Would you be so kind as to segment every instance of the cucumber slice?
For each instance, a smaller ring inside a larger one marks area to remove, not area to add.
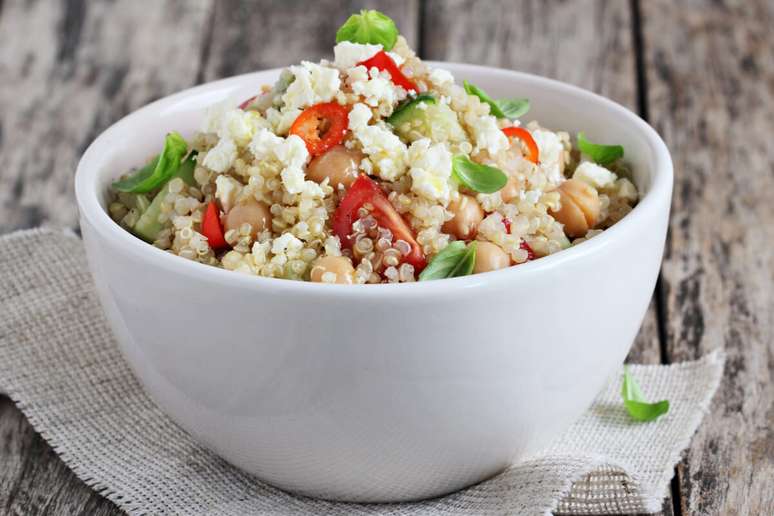
[[[465,140],[466,136],[464,131],[458,122],[456,114],[445,103],[438,103],[432,95],[421,94],[401,105],[396,110],[387,120],[399,137],[409,143],[422,138],[429,138],[434,142],[460,142]]]
[[[153,243],[157,238],[164,226],[158,219],[161,212],[161,206],[165,198],[169,192],[169,181],[162,186],[162,187],[149,204],[146,198],[143,197],[144,203],[144,209],[140,207],[140,200],[138,197],[138,209],[140,209],[141,215],[133,228],[134,233],[141,238],[149,243]],[[196,162],[195,160],[196,152],[192,152],[189,156],[180,166],[172,178],[179,177],[190,186],[197,186],[193,174]]]

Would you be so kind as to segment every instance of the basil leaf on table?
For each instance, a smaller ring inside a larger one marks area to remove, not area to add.
[[[667,413],[669,409],[669,400],[664,400],[653,403],[647,402],[638,385],[634,378],[630,374],[628,369],[625,365],[624,372],[622,390],[622,396],[624,401],[624,405],[632,418],[638,421],[645,422],[654,420],[660,416]]]
[[[506,99],[494,100],[485,92],[480,88],[464,80],[464,90],[470,95],[476,96],[483,102],[490,106],[490,113],[497,118],[508,118],[512,120],[524,115],[529,109],[530,105],[528,99]]]
[[[458,155],[453,157],[452,162],[452,172],[456,179],[462,184],[469,189],[481,193],[493,193],[498,191],[504,187],[508,179],[505,173],[498,168],[473,162],[466,155]]]
[[[166,136],[164,147],[161,153],[148,164],[137,171],[129,177],[112,183],[113,188],[122,192],[133,193],[147,193],[161,186],[174,176],[181,164],[182,159],[186,154],[188,150],[187,142],[177,132],[171,132]]]
[[[475,241],[466,246],[464,242],[460,241],[454,241],[448,245],[442,250],[436,254],[424,270],[420,273],[419,278],[420,281],[449,278],[470,275],[473,271],[475,265],[476,251],[477,245]]]
[[[623,157],[624,153],[623,147],[619,145],[605,145],[593,143],[587,140],[583,132],[579,132],[577,136],[578,147],[580,151],[590,157],[594,162],[604,166],[609,164]]]
[[[360,14],[351,15],[343,25],[338,30],[336,34],[336,43],[347,41],[360,44],[381,44],[385,51],[389,51],[394,47],[399,32],[393,20],[379,11],[373,10],[361,10]]]

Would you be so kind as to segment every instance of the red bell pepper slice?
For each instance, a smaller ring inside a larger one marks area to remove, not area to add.
[[[218,207],[214,201],[211,201],[207,207],[202,222],[201,229],[201,233],[207,238],[209,246],[215,251],[227,247],[228,244],[225,240],[220,220]]]
[[[525,145],[527,149],[526,159],[536,164],[539,164],[539,150],[537,144],[531,134],[526,129],[519,127],[508,127],[502,129],[503,133],[508,137],[515,137],[520,139]]]
[[[364,174],[358,177],[341,200],[333,216],[332,223],[333,230],[345,248],[351,248],[354,243],[351,237],[352,225],[358,218],[358,211],[366,202],[372,206],[371,215],[376,219],[379,226],[390,230],[395,240],[404,240],[410,244],[411,250],[409,254],[404,257],[404,262],[412,265],[418,274],[427,264],[422,248],[416,241],[409,226],[392,205],[384,193],[374,181]]]
[[[403,87],[408,92],[418,92],[418,87],[402,73],[400,69],[388,54],[384,51],[379,51],[372,57],[357,64],[362,65],[370,70],[373,66],[382,71],[387,71],[391,78],[393,83],[397,86]]]
[[[289,132],[302,138],[305,143],[310,154],[316,156],[324,153],[329,149],[341,143],[348,129],[348,112],[347,108],[335,102],[315,104],[303,111],[296,119],[292,125]]]

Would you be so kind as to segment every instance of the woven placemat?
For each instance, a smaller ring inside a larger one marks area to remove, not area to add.
[[[668,366],[631,366],[631,370],[650,399],[670,399],[671,412],[652,423],[635,423],[628,417],[620,400],[620,375],[611,381],[584,416],[560,439],[544,452],[481,484],[441,498],[416,503],[375,505],[334,503],[296,496],[271,487],[235,468],[202,447],[164,415],[145,394],[121,356],[99,306],[87,268],[81,240],[60,231],[38,229],[0,237],[0,390],[10,396],[36,429],[80,479],[131,515],[269,515],[312,514],[405,515],[434,514],[440,515],[615,514],[659,511],[677,460],[699,424],[720,381],[724,359],[721,352],[712,353],[697,361]]]

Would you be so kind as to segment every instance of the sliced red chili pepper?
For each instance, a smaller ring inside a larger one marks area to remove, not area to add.
[[[341,200],[333,216],[332,223],[332,228],[345,248],[351,248],[354,242],[351,237],[352,225],[358,218],[358,211],[367,203],[372,206],[371,214],[376,220],[379,226],[391,230],[395,240],[403,240],[410,244],[411,250],[409,254],[404,257],[404,262],[411,264],[417,274],[425,267],[427,262],[421,247],[416,241],[409,226],[392,205],[378,185],[366,175],[360,175],[350,187],[345,195]]]
[[[303,138],[310,155],[315,156],[322,154],[332,147],[341,143],[348,129],[348,112],[347,108],[335,102],[315,104],[303,111],[296,119],[292,125],[289,132]]]
[[[201,229],[201,233],[207,238],[209,246],[214,250],[218,250],[229,246],[225,240],[219,216],[219,211],[215,202],[211,201],[207,207],[202,222]]]
[[[519,127],[508,127],[501,130],[506,136],[519,138],[525,145],[527,149],[526,159],[536,164],[539,164],[539,150],[537,144],[531,134],[526,129]]]
[[[385,51],[379,51],[372,57],[357,64],[362,65],[369,69],[375,67],[381,71],[387,71],[395,85],[403,87],[408,92],[412,91],[417,92],[418,90],[417,86],[403,74],[397,65]]]

